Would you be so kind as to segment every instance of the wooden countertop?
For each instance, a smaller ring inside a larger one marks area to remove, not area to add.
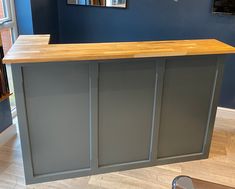
[[[115,59],[134,58],[157,57],[184,56],[197,55],[222,54],[231,54],[235,53],[235,48],[219,41],[214,39],[192,40],[156,41],[134,42],[126,42],[104,43],[68,44],[48,44],[50,36],[48,35],[20,35],[13,46],[6,55],[2,61],[6,64],[27,63],[46,62],[69,61],[96,60],[104,60]]]

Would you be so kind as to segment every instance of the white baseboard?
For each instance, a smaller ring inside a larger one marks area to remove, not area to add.
[[[12,117],[13,119],[17,116],[17,112],[15,107],[11,112],[12,113]]]
[[[1,133],[0,134],[0,146],[4,145],[7,141],[16,135],[17,133],[16,125],[14,124],[10,126],[6,129],[6,130]]]
[[[220,118],[231,119],[235,119],[235,110],[233,109],[231,109],[227,108],[219,107],[217,109],[217,115],[216,116]]]
[[[222,107],[218,107],[218,109],[222,111],[226,111],[235,112],[235,109],[226,108]]]

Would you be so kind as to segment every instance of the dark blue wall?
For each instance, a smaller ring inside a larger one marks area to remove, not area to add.
[[[16,13],[18,26],[19,34],[27,35],[28,34],[51,34],[52,40],[53,41],[55,42],[59,40],[58,18],[58,13],[57,0],[15,0]]]
[[[235,16],[218,16],[211,13],[211,0],[179,0],[179,3],[172,0],[127,0],[128,4],[128,9],[101,8],[66,5],[66,1],[58,0],[60,27],[60,36],[62,41],[69,42],[124,41],[145,40],[179,39],[204,38],[217,38],[221,40],[235,44],[235,40],[234,36],[235,32]]]
[[[220,106],[224,107],[231,108],[235,109],[235,56],[231,56],[227,59],[225,68],[223,82],[220,101]]]
[[[58,41],[59,37],[58,20],[58,13],[57,0],[31,0],[32,14],[33,22],[34,34],[51,34],[52,41],[54,42]]]
[[[71,6],[66,5],[66,1],[58,0],[60,31],[60,36],[61,42],[92,42],[115,41],[130,41],[153,40],[178,39],[215,38],[235,46],[235,16],[222,16],[211,14],[211,0],[180,0],[176,2],[173,0],[127,0],[128,4],[128,9],[101,8],[93,7]],[[220,105],[231,108],[235,108],[235,56],[230,56],[226,63],[224,79],[221,96]]]
[[[19,34],[33,34],[32,18],[31,9],[31,5],[30,0],[15,0],[16,15],[17,19],[18,30]]]

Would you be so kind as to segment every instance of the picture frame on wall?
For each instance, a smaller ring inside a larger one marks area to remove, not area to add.
[[[67,4],[69,5],[73,5],[88,6],[105,7],[122,8],[126,8],[127,0],[67,0]]]
[[[235,15],[235,0],[213,0],[213,13],[218,14],[224,14],[231,15]]]

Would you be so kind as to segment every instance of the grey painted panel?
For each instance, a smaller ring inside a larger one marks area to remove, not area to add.
[[[94,63],[94,62],[89,64],[90,74],[90,116],[91,140],[91,166],[92,172],[97,169],[98,169],[98,63]]]
[[[142,61],[132,60],[125,62],[121,61],[117,63],[100,64],[99,71],[99,149],[99,166],[104,166],[145,160],[149,159],[151,136],[152,122],[154,98],[156,74],[156,65],[153,60],[146,60]]]
[[[178,156],[189,154],[200,153],[203,151],[204,139],[208,123],[208,119],[215,78],[217,67],[217,60],[216,56],[197,56],[199,57],[194,57],[172,58],[168,59],[165,70],[165,75],[163,92],[161,116],[159,132],[158,153],[157,152],[158,159],[162,158]]]
[[[39,175],[74,170],[78,170],[88,168],[90,167],[90,139],[89,116],[89,64],[84,64],[59,63],[55,64],[41,64],[25,66],[23,68],[24,89],[26,102],[26,106],[28,121],[28,125],[30,140],[34,175]]]
[[[211,100],[211,106],[210,108],[211,110],[209,114],[208,121],[208,127],[205,136],[203,152],[206,157],[208,157],[209,156],[210,148],[214,126],[216,116],[217,108],[219,101],[220,94],[222,82],[223,80],[224,65],[225,59],[225,55],[221,55],[217,57],[217,70],[215,76],[214,86],[213,93]]]
[[[33,169],[32,162],[30,145],[28,128],[27,119],[27,115],[25,107],[25,97],[23,87],[23,81],[22,74],[21,65],[18,64],[12,65],[12,72],[14,84],[14,89],[16,100],[16,104],[18,121],[20,134],[22,153],[24,165],[24,170],[25,180],[26,184],[30,184],[33,179]]]
[[[165,71],[165,67],[166,59],[161,58],[163,59],[158,60],[157,67],[157,74],[156,72],[157,81],[155,85],[155,92],[154,107],[153,124],[152,133],[151,152],[151,160],[152,162],[156,162],[157,158],[157,150],[159,134],[160,121],[162,100],[163,88]]]

